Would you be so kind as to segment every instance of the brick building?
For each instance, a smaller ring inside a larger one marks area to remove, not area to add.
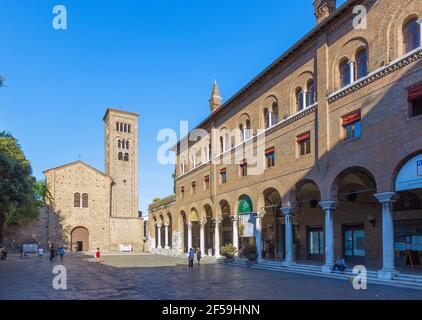
[[[238,249],[250,243],[257,245],[260,259],[281,259],[286,266],[296,263],[319,263],[324,271],[330,269],[336,256],[344,256],[350,265],[361,264],[378,269],[380,278],[391,278],[397,270],[411,264],[420,264],[422,249],[422,60],[421,34],[422,0],[349,0],[337,9],[335,0],[319,0],[314,2],[317,26],[224,104],[215,83],[210,101],[211,114],[189,135],[181,140],[174,149],[177,154],[177,173],[175,201],[168,205],[150,208],[149,227],[150,244],[154,250],[182,252],[193,246],[219,257],[221,246],[230,242]]]

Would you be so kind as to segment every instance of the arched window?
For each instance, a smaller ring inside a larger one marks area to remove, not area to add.
[[[88,199],[88,194],[86,193],[85,192],[82,196],[82,207],[84,208],[88,208],[88,203],[89,203],[88,201],[89,197]]]
[[[240,136],[240,140],[241,142],[245,141],[245,133],[244,129],[243,124],[240,124],[239,126]]]
[[[81,197],[79,193],[75,193],[74,196],[74,207],[78,207],[77,208],[81,207]]]
[[[125,153],[124,157],[124,161],[129,161],[129,154],[127,153]]]
[[[313,79],[312,79],[308,81],[307,86],[307,96],[308,94],[307,101],[307,105],[310,106],[314,104],[316,99],[315,98],[315,88]]]
[[[245,135],[246,139],[249,139],[252,135],[253,134],[251,128],[251,124],[250,119],[247,119],[245,123],[246,128],[245,129]]]
[[[122,145],[122,143],[120,139],[118,141],[118,148],[120,149]]]
[[[350,66],[348,60],[344,59],[340,64],[340,78],[341,86],[344,87],[350,84],[350,76],[351,78],[350,70]]]
[[[129,149],[129,141],[126,141],[126,149]]]
[[[357,52],[356,57],[356,69],[357,79],[360,79],[364,77],[368,74],[368,65],[367,52],[366,48],[362,48]]]
[[[265,107],[263,113],[264,119],[264,123],[265,129],[269,128],[270,123],[269,118],[269,110],[266,108]]]
[[[220,153],[223,153],[224,151],[224,140],[222,136],[220,138]]]
[[[421,45],[420,40],[420,26],[418,23],[416,18],[415,18],[406,23],[404,27],[404,43],[405,53],[407,53],[417,48]]]
[[[279,122],[279,115],[278,104],[279,103],[275,102],[273,104],[273,116],[274,120],[273,123],[276,124]]]
[[[124,132],[127,132],[127,124],[124,124]]]
[[[129,123],[128,128],[128,133],[132,132],[131,131],[131,125]]]
[[[302,88],[300,87],[296,89],[296,105],[297,111],[301,111],[303,109],[304,99],[304,93]]]
[[[124,153],[120,152],[118,154],[118,160],[123,160],[123,154]]]
[[[120,132],[123,132],[123,127],[124,129],[123,124],[123,123],[120,123]]]
[[[119,122],[116,122],[116,130],[119,131]]]

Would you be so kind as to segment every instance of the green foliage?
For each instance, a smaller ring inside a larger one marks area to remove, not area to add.
[[[256,261],[258,257],[258,254],[257,249],[255,245],[248,244],[248,245],[243,248],[242,255],[248,259],[250,261]]]
[[[157,197],[153,199],[153,203],[156,203],[162,200],[158,197]]]
[[[176,169],[175,167],[173,174],[172,173],[173,183],[173,193],[176,194],[176,176],[177,178],[176,173]]]
[[[220,250],[221,255],[228,258],[232,258],[236,254],[237,250],[238,249],[231,244],[227,244],[227,245],[221,247]]]

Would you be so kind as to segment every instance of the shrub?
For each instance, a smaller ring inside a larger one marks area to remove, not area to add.
[[[227,258],[233,258],[235,256],[237,249],[232,244],[228,244],[226,245],[221,247],[220,251],[222,256],[223,256]]]
[[[244,258],[245,257],[250,261],[256,261],[258,258],[258,253],[256,247],[257,246],[251,245],[247,245],[243,250],[242,254],[243,254]]]

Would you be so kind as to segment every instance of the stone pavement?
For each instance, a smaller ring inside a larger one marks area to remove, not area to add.
[[[96,265],[91,256],[67,255],[63,264],[67,268],[68,282],[68,291],[55,291],[52,286],[53,276],[52,269],[59,261],[51,263],[46,256],[42,261],[35,257],[22,261],[16,256],[11,256],[7,261],[0,261],[0,300],[19,299],[118,299],[165,300],[169,299],[184,300],[198,299],[225,300],[241,300],[256,299],[260,300],[293,299],[319,300],[324,299],[354,299],[365,300],[400,299],[407,300],[422,299],[422,291],[369,284],[367,290],[355,291],[349,282],[287,273],[245,269],[215,264],[206,264],[189,271],[185,259],[147,255],[110,255],[103,258],[104,264]]]

